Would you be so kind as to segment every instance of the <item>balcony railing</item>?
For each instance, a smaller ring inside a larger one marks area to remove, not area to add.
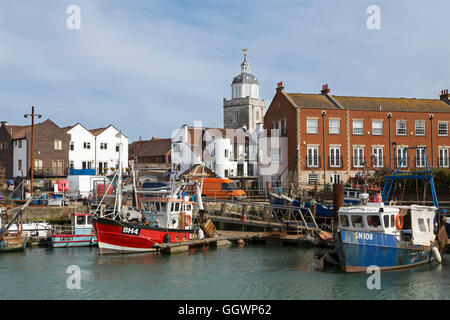
[[[57,177],[65,177],[68,175],[68,171],[69,171],[68,167],[48,167],[46,168],[34,168],[34,172],[33,176],[38,178]]]
[[[305,158],[305,163],[307,168],[320,168],[321,166],[321,156],[313,157],[312,158],[307,156]]]
[[[330,157],[329,155],[328,160],[328,169],[339,169],[343,168],[343,157]]]

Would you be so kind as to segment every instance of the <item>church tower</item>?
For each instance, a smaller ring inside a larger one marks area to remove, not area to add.
[[[224,115],[224,128],[236,129],[239,128],[244,127],[250,132],[255,131],[257,124],[263,124],[263,118],[265,113],[266,107],[265,101],[259,99],[259,83],[256,77],[250,73],[250,66],[247,60],[247,49],[241,49],[244,53],[244,59],[241,65],[241,73],[234,77],[231,86],[231,99],[227,100],[225,97],[223,101]]]

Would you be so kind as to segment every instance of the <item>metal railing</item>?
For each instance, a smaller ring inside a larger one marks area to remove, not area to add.
[[[310,209],[305,207],[288,206],[263,203],[256,203],[240,201],[216,200],[206,199],[203,203],[204,209],[210,217],[225,218],[233,218],[238,221],[244,221],[242,216],[245,216],[245,222],[253,223],[268,227],[294,228],[307,231],[320,229]]]

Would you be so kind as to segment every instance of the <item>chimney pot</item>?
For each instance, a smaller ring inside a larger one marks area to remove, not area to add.
[[[284,87],[282,82],[278,82],[277,85],[276,91],[277,93],[282,92],[284,91]]]
[[[443,100],[448,101],[449,99],[448,89],[443,89],[445,90],[441,90],[440,100]]]
[[[328,89],[328,84],[326,84],[322,85],[321,95],[322,94],[328,94],[330,91],[329,87]]]

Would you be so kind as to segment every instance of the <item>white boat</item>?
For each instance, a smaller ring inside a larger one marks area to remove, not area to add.
[[[22,223],[23,228],[22,233],[25,236],[38,237],[36,238],[46,239],[50,238],[52,233],[54,229],[54,227],[47,222],[31,222],[27,223]],[[14,224],[10,226],[9,230],[9,234],[13,235],[17,234],[18,226],[17,224]]]

